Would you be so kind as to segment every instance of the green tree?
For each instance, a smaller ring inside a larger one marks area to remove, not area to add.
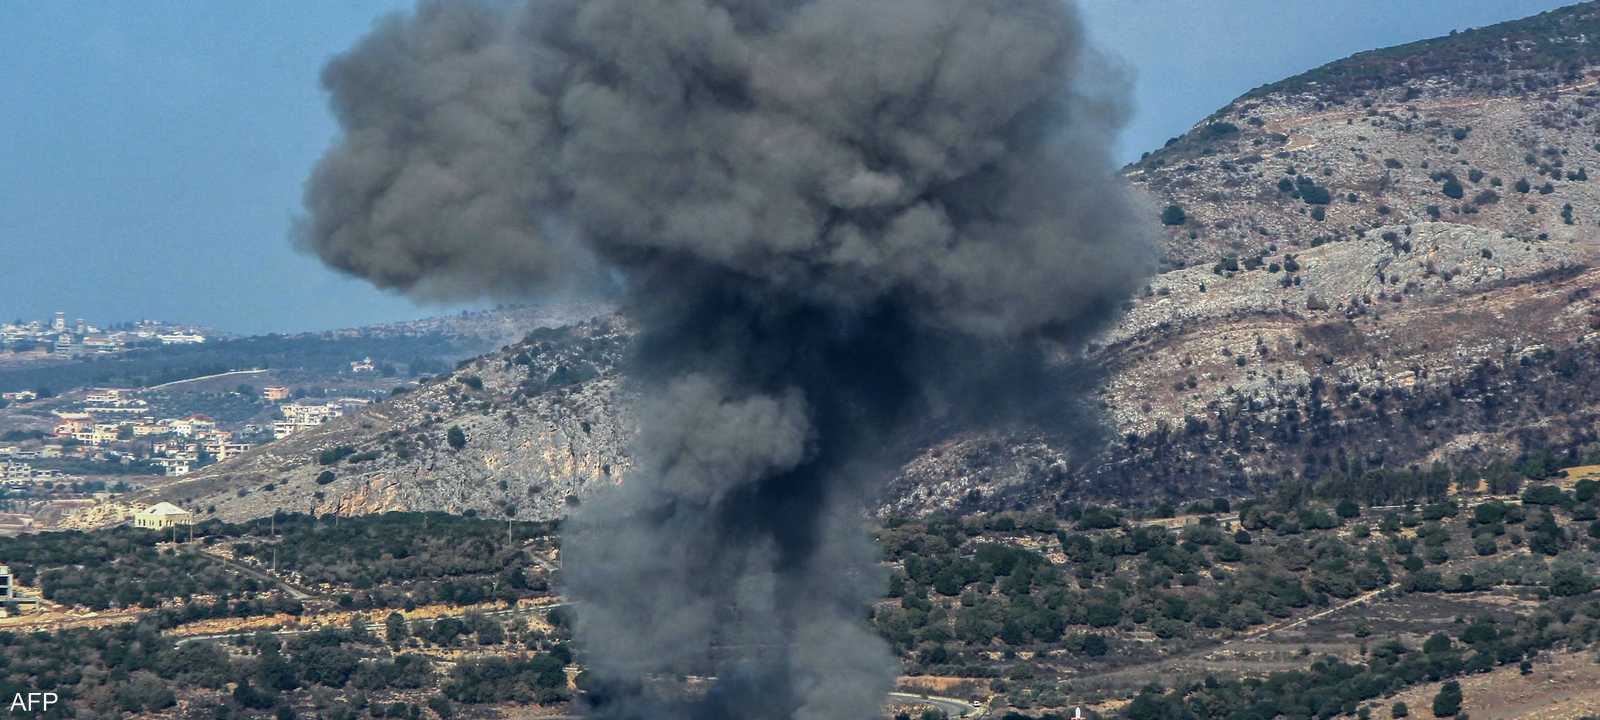
[[[404,616],[397,612],[392,612],[385,618],[385,638],[392,645],[397,646],[405,641],[409,636],[409,628]]]
[[[1395,702],[1391,708],[1391,716],[1395,718],[1403,718],[1409,716],[1409,709],[1406,703],[1402,702]]]
[[[1432,704],[1432,710],[1435,717],[1454,717],[1459,713],[1463,698],[1460,686],[1457,681],[1452,680],[1444,683],[1439,692],[1435,697]]]
[[[1581,566],[1574,563],[1567,563],[1563,562],[1552,570],[1550,588],[1551,594],[1560,597],[1568,597],[1588,593],[1594,589],[1594,580],[1586,575]]]
[[[463,449],[467,443],[467,439],[465,433],[459,426],[451,426],[447,432],[447,442],[452,449],[457,450]]]
[[[1162,211],[1161,220],[1164,225],[1171,226],[1178,226],[1186,224],[1186,213],[1180,205],[1174,204],[1168,206]]]

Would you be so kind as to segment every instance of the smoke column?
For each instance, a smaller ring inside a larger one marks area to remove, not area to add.
[[[422,298],[447,299],[569,291],[620,283],[641,333],[630,372],[644,390],[633,472],[569,520],[563,570],[577,609],[580,652],[597,682],[591,714],[606,718],[866,720],[877,716],[897,663],[864,621],[883,587],[862,512],[887,470],[882,451],[914,425],[1047,392],[1032,383],[1046,354],[1070,351],[1112,318],[1153,264],[1149,216],[1115,175],[1109,147],[1126,114],[1124,81],[1087,45],[1075,7],[1056,0],[528,0],[522,3],[423,2],[414,13],[384,18],[356,47],[329,62],[322,77],[344,133],[308,180],[297,242],[335,268]],[[693,673],[718,677],[705,697],[666,699],[655,680]]]

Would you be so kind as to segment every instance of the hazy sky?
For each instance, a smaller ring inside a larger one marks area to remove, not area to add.
[[[287,238],[306,172],[336,132],[317,80],[324,59],[352,43],[382,13],[411,5],[397,0],[340,0],[336,2],[180,2],[172,0],[65,2],[0,1],[0,319],[42,317],[56,310],[102,322],[149,318],[206,323],[235,333],[323,329],[438,314],[331,272],[291,248]],[[1275,0],[1088,0],[1085,5],[1092,32],[1106,48],[1120,55],[1135,75],[1136,114],[1117,151],[1124,160],[1134,159],[1251,88],[1356,52],[1519,17],[1567,4],[1556,0],[1332,0],[1316,3]]]

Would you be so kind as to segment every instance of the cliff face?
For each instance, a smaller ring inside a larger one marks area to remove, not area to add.
[[[1165,269],[1085,358],[1107,373],[1099,398],[1113,441],[1094,451],[1075,449],[1074,438],[1048,426],[931,428],[889,485],[884,508],[902,511],[1044,505],[1087,494],[1205,494],[1440,461],[1463,467],[1550,446],[1560,451],[1594,440],[1600,309],[1594,297],[1600,192],[1587,173],[1600,171],[1600,56],[1585,39],[1600,31],[1600,10],[1589,4],[1506,24],[1357,56],[1248,93],[1125,171],[1169,223]],[[596,488],[622,480],[628,468],[629,394],[616,369],[630,336],[624,320],[614,318],[529,337],[411,393],[182,480],[151,494],[234,518],[280,509],[351,513],[427,508],[551,518]],[[380,454],[376,460],[321,466],[320,453],[341,446]],[[450,426],[461,427],[468,444],[456,450],[445,439]]]

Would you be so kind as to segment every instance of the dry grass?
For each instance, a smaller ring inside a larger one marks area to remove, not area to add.
[[[1459,679],[1464,696],[1463,711],[1475,718],[1491,719],[1516,718],[1528,720],[1567,720],[1600,713],[1600,666],[1589,654],[1565,651],[1535,662],[1532,674],[1523,676],[1515,665],[1501,667],[1491,672]],[[1375,703],[1373,718],[1391,719],[1390,709],[1396,701],[1406,702],[1412,718],[1431,718],[1431,704],[1442,683],[1417,686]]]

